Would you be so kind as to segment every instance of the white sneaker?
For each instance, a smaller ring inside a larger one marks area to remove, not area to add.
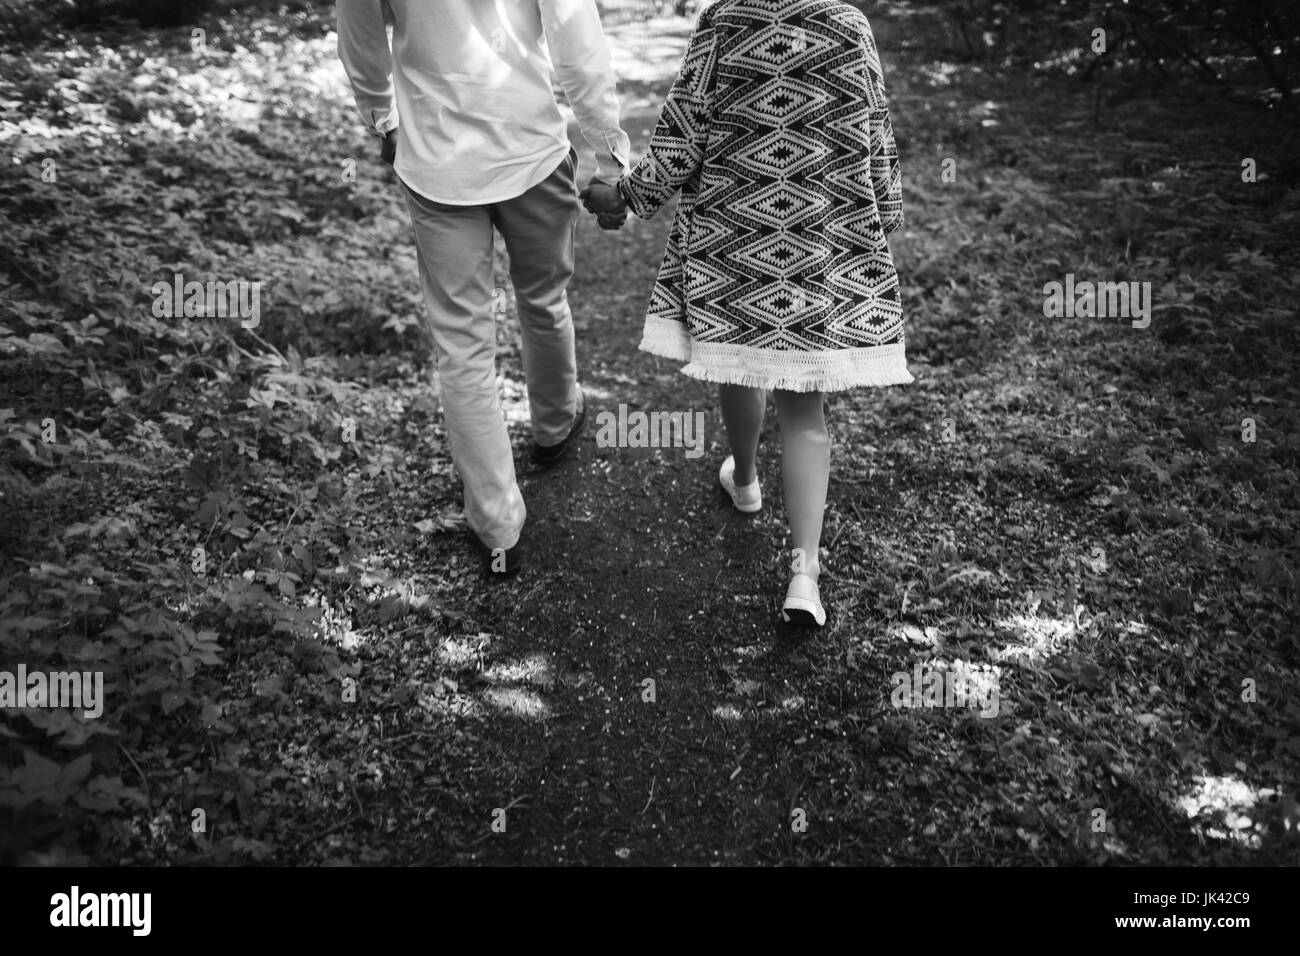
[[[744,513],[754,513],[760,511],[762,506],[761,488],[757,476],[752,484],[744,487],[738,487],[734,478],[735,467],[734,456],[728,456],[721,465],[718,477],[721,485],[731,498],[736,509]]]
[[[792,566],[792,576],[782,610],[782,620],[788,624],[811,627],[824,627],[826,620],[826,614],[820,599],[817,581],[806,572],[804,552],[800,549],[794,549],[794,560]]]

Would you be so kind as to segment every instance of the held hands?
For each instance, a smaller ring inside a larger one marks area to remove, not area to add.
[[[581,191],[579,195],[587,212],[595,214],[600,228],[607,230],[618,230],[627,220],[627,205],[615,187],[603,181],[593,177],[586,188]]]

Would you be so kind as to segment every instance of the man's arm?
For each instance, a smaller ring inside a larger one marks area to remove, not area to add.
[[[598,170],[596,179],[613,183],[620,178],[629,165],[630,141],[620,124],[620,111],[609,43],[602,29],[595,0],[538,0],[548,48],[560,84],[577,118],[584,138],[595,151]]]
[[[399,119],[394,97],[392,57],[385,26],[392,21],[392,13],[387,0],[337,0],[337,51],[351,85],[356,104],[368,129],[382,137],[398,127]]]

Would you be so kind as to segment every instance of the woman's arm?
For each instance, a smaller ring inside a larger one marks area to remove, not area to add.
[[[650,219],[701,166],[710,129],[717,68],[717,39],[711,7],[702,14],[693,33],[679,72],[663,106],[646,154],[634,168],[617,183],[618,192],[637,217]]]
[[[863,19],[860,26],[864,51],[869,117],[868,121],[871,179],[878,209],[886,235],[900,227],[904,222],[901,185],[901,167],[890,116],[879,56],[869,24]]]
[[[870,117],[871,163],[871,177],[882,224],[886,235],[900,227],[904,220],[901,185],[901,168],[888,108],[877,111],[873,110]]]

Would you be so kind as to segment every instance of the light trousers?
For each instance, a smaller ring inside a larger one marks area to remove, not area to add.
[[[439,204],[403,186],[412,222],[427,315],[441,386],[441,397],[452,459],[462,481],[467,524],[489,548],[511,548],[517,543],[526,519],[526,507],[517,483],[514,461],[497,385],[493,255],[493,228],[502,234],[507,250],[521,328],[522,360],[535,442],[545,446],[563,441],[575,420],[578,397],[573,321],[565,292],[574,264],[574,236],[579,215],[576,181],[577,156],[573,150],[545,180],[514,199],[485,205],[466,206]]]

